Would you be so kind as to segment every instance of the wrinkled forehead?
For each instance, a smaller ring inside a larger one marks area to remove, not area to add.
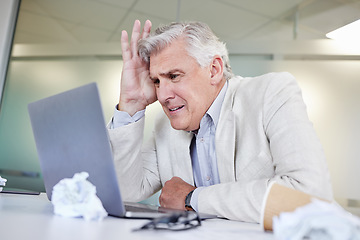
[[[186,42],[180,39],[173,42],[169,45],[160,51],[150,55],[150,75],[154,76],[162,73],[167,73],[172,72],[176,69],[187,69],[189,65],[195,65],[197,62],[193,57],[189,55],[186,49],[187,45]]]
[[[179,39],[174,39],[173,41],[159,47],[155,49],[150,53],[149,58],[150,64],[151,62],[152,57],[153,59],[159,56],[163,56],[169,59],[174,58],[179,58],[181,54],[181,56],[185,55],[189,55],[188,52],[188,46],[187,41],[183,38],[177,38]]]

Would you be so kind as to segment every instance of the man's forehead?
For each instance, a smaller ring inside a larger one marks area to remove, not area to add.
[[[174,40],[170,43],[163,47],[154,51],[149,57],[151,63],[151,58],[153,58],[159,55],[164,55],[170,52],[171,55],[173,51],[174,52],[184,52],[184,50],[187,54],[187,43],[184,38],[180,38]]]
[[[181,70],[182,66],[184,63],[184,53],[188,56],[187,52],[183,52],[186,51],[180,48],[175,45],[171,45],[159,52],[150,56],[149,67],[150,71],[150,75],[153,74],[164,74],[176,71],[177,70]]]

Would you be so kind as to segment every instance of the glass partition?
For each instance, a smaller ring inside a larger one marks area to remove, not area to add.
[[[37,154],[27,109],[27,104],[45,97],[85,84],[97,81],[104,108],[105,118],[110,119],[114,107],[117,99],[118,89],[117,89],[121,68],[121,60],[77,59],[48,59],[44,60],[40,59],[18,59],[14,58],[11,62],[7,81],[5,86],[0,119],[0,163],[1,175],[9,180],[6,186],[42,191],[43,186]]]

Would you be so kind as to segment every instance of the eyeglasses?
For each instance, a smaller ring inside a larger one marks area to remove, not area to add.
[[[201,221],[198,214],[196,212],[190,211],[185,211],[187,212],[176,213],[169,216],[158,218],[155,219],[139,228],[134,230],[135,231],[146,230],[162,230],[179,231],[192,229],[201,226]]]

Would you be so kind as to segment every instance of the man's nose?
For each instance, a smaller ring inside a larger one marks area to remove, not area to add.
[[[162,81],[161,80],[157,89],[156,88],[157,97],[160,103],[163,104],[167,102],[170,99],[174,98],[174,93],[172,84],[165,80]]]

